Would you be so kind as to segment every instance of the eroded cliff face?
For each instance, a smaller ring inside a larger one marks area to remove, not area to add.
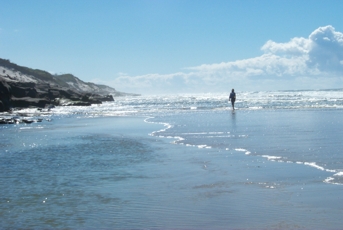
[[[48,106],[57,105],[67,106],[72,105],[78,105],[85,106],[93,104],[99,104],[105,101],[112,101],[114,100],[112,95],[119,95],[121,94],[111,87],[84,82],[70,74],[66,75],[52,75],[45,71],[39,70],[35,70],[25,67],[19,66],[8,61],[9,60],[0,59],[0,112],[7,111],[13,108],[21,108],[34,107],[43,108]]]
[[[43,108],[47,106],[54,105],[59,105],[63,106],[72,105],[80,105],[85,106],[93,104],[100,104],[104,101],[113,101],[113,97],[110,95],[101,95],[88,93],[78,92],[72,89],[55,86],[52,86],[48,84],[22,83],[20,82],[8,82],[0,81],[0,111],[6,111],[12,108],[19,108],[34,107]]]
[[[7,111],[10,109],[11,105],[10,106],[11,96],[11,87],[5,82],[0,79],[0,112]]]
[[[43,108],[47,106],[54,105],[68,106],[69,105],[78,105],[87,106],[93,104],[100,104],[104,101],[114,101],[112,95],[102,95],[85,92],[81,92],[67,87],[61,87],[57,85],[53,85],[41,83],[27,83],[11,81],[5,81],[0,75],[0,111],[6,111],[12,108],[17,108],[36,107]]]

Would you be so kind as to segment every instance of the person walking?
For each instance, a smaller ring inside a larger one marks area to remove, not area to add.
[[[236,98],[236,92],[235,94],[234,90],[233,88],[230,94],[229,101],[231,101],[232,106],[233,110],[235,110],[234,105]]]

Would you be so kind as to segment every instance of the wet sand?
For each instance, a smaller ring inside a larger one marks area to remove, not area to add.
[[[7,144],[1,154],[3,164],[0,181],[4,188],[1,192],[0,216],[0,228],[68,228],[143,229],[295,229],[299,228],[312,229],[341,229],[342,203],[342,187],[324,183],[325,176],[322,171],[301,165],[273,162],[257,156],[247,156],[237,151],[217,149],[202,149],[181,145],[171,144],[171,139],[148,136],[151,132],[162,129],[162,125],[144,123],[144,118],[122,117],[111,117],[107,118],[79,119],[71,118],[46,124],[37,130],[39,124],[19,125],[1,130],[1,134],[6,133],[7,137],[20,137],[21,146],[12,147],[20,141],[15,138],[11,149],[11,143]],[[24,174],[26,179],[19,180]],[[34,148],[31,143],[37,143]],[[25,161],[18,162],[25,157]]]

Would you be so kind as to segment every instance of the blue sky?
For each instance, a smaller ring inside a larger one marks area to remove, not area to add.
[[[13,0],[0,0],[2,10],[0,16],[0,57],[10,60],[16,64],[48,71],[54,73],[71,73],[85,81],[109,85],[120,91],[146,94],[165,93],[193,93],[228,92],[232,87],[239,91],[336,88],[343,88],[343,4],[342,0],[306,0],[302,1],[284,0],[209,0],[205,1],[187,0]]]

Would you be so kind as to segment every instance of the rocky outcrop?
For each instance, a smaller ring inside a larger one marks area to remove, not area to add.
[[[12,108],[25,108],[32,107],[43,108],[50,105],[59,106],[88,106],[92,104],[100,104],[104,101],[112,101],[114,100],[112,95],[102,95],[87,93],[79,92],[69,88],[65,88],[56,86],[57,85],[52,86],[48,84],[23,83],[17,82],[6,82],[0,79],[0,111],[6,111]]]
[[[87,83],[70,74],[58,75],[53,75],[45,71],[32,69],[16,65],[5,59],[0,59],[0,112],[7,111],[13,108],[24,108],[33,107],[42,108],[52,106],[88,106],[92,104],[100,104],[105,101],[114,101],[113,95],[116,96],[124,96],[128,95],[137,96],[134,94],[128,94],[119,92],[112,88],[104,85],[99,85],[92,83]]]
[[[12,117],[0,117],[0,124],[16,124],[23,123],[28,124],[36,122],[42,122],[43,119],[41,118],[35,119],[31,119],[33,118],[27,119],[22,117],[16,116]]]
[[[11,87],[5,82],[0,79],[0,112],[3,111],[8,111],[11,107]]]

